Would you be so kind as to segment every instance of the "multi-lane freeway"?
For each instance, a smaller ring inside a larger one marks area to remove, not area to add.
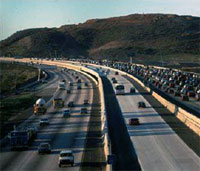
[[[125,85],[125,95],[118,95],[116,96],[130,137],[137,156],[142,170],[184,170],[186,171],[191,170],[195,171],[200,169],[200,159],[198,155],[198,149],[196,149],[196,153],[186,145],[186,144],[170,127],[162,118],[159,114],[140,93],[125,76],[120,74],[116,76],[114,71],[110,71],[109,75],[106,74],[106,69],[100,71],[100,75],[109,79],[112,84],[114,91],[116,84],[112,83],[112,79],[113,77],[117,80],[117,84]],[[139,118],[140,125],[136,126],[129,125],[129,118]],[[138,108],[138,101],[142,101],[146,104],[146,108]],[[130,93],[130,88],[133,87],[136,89],[136,93]],[[90,68],[99,72],[96,67],[92,66],[87,66]],[[115,125],[116,127],[119,125]],[[123,157],[126,158],[126,156]]]
[[[84,76],[79,73],[72,75],[72,71],[62,73],[55,71],[55,76],[51,83],[44,87],[37,94],[49,100],[47,103],[48,108],[46,116],[33,116],[33,115],[24,122],[23,125],[29,125],[29,124],[37,126],[39,130],[37,137],[32,144],[27,150],[23,151],[10,151],[9,145],[1,148],[1,170],[56,170],[60,169],[58,166],[58,157],[61,150],[72,149],[74,153],[75,158],[75,162],[74,167],[69,168],[73,170],[78,170],[80,166],[85,142],[85,138],[87,131],[87,127],[89,119],[91,106],[92,102],[93,92],[93,84],[91,80]],[[41,142],[50,142],[52,149],[52,153],[48,155],[39,155],[37,150],[38,146]],[[57,90],[58,80],[64,80],[73,82],[73,86],[70,86],[71,92],[70,94],[67,94],[66,90]],[[64,108],[58,109],[54,109],[52,105],[52,97],[58,97],[64,99]],[[68,101],[74,101],[75,106],[71,110],[71,117],[67,118],[63,118],[62,115],[63,110],[67,108]],[[39,126],[39,122],[42,117],[48,117],[50,122],[49,126],[41,127]],[[80,114],[80,109],[84,106],[83,103],[87,99],[89,103],[87,107],[89,114]],[[76,81],[75,76],[78,76],[82,81],[82,89],[78,90],[77,89]],[[84,86],[84,82],[88,82],[88,87]]]
[[[175,130],[164,118],[159,111],[151,104],[149,100],[145,99],[145,93],[140,91],[133,83],[131,79],[121,73],[117,74],[111,68],[108,75],[108,68],[88,64],[87,68],[99,74],[103,83],[108,130],[111,142],[111,152],[114,156],[113,169],[120,170],[143,170],[147,171],[162,170],[174,170],[196,171],[200,170],[199,145],[199,139],[198,135],[190,134],[190,131],[185,131],[187,128],[181,126]],[[58,168],[58,156],[60,151],[66,149],[73,149],[75,157],[75,163],[74,167],[67,167],[68,170],[79,170],[81,165],[90,116],[90,114],[80,114],[80,110],[85,99],[89,100],[89,104],[92,104],[95,96],[95,84],[87,77],[79,73],[72,74],[72,70],[65,72],[56,71],[51,71],[54,77],[49,83],[38,90],[39,95],[47,99],[48,108],[46,116],[49,118],[50,122],[49,126],[39,127],[39,120],[43,116],[32,116],[26,120],[23,124],[33,124],[38,126],[39,132],[36,138],[28,150],[24,151],[10,151],[9,145],[1,149],[1,170],[60,170],[67,168]],[[66,90],[57,90],[58,80],[66,80],[75,83],[77,74],[83,82],[87,82],[89,86],[82,85],[83,89],[77,90],[77,84],[70,85],[71,93],[67,94]],[[49,142],[52,147],[52,153],[47,155],[38,155],[37,148],[41,142]],[[59,97],[65,100],[65,107],[60,109],[53,109],[52,102],[53,97]],[[69,101],[74,101],[75,106],[72,110],[72,115],[68,118],[63,118],[62,115],[63,110],[66,109]],[[116,95],[115,90],[116,83],[113,82],[113,77],[117,80],[117,84],[125,86],[125,95]],[[186,141],[178,133],[182,133],[183,127],[187,137],[192,137],[194,142]],[[139,119],[139,125],[130,125],[129,121],[132,117]],[[138,103],[141,101],[146,104],[146,108],[139,108]],[[106,167],[95,167],[95,169],[104,170]],[[171,115],[167,109],[163,109],[167,115]],[[135,89],[135,93],[130,92],[131,87]],[[91,109],[91,105],[87,106],[89,112]],[[173,123],[177,125],[178,121]],[[196,147],[192,148],[193,144]]]

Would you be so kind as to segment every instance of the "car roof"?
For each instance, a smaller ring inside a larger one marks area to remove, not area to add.
[[[60,154],[71,153],[73,153],[73,151],[71,150],[64,150],[60,152]]]
[[[41,118],[41,120],[48,120],[48,118]]]
[[[42,145],[48,145],[46,144],[50,145],[50,144],[46,142],[47,143],[40,143],[40,147]]]

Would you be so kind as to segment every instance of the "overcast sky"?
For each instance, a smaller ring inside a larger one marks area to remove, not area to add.
[[[60,27],[61,25],[83,23],[88,19],[97,18],[105,18],[109,17],[127,15],[137,13],[163,13],[183,15],[191,15],[200,17],[200,0],[0,0],[0,40],[4,39],[17,31],[29,28],[46,27]]]

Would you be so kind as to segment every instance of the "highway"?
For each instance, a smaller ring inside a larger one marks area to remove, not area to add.
[[[195,171],[200,170],[200,159],[180,138],[169,126],[144,98],[137,89],[135,94],[130,94],[130,87],[134,86],[125,78],[121,75],[116,75],[111,71],[107,78],[112,82],[111,78],[115,77],[119,85],[120,84],[124,84],[125,88],[126,95],[117,95],[117,99],[126,124],[126,126],[138,158],[142,170],[152,171],[157,170],[183,170],[187,171],[190,170]],[[128,122],[130,118],[139,118],[141,125],[137,126],[129,126]],[[145,108],[138,108],[138,101],[144,101],[147,107]],[[88,67],[95,70],[95,67]],[[113,90],[115,85],[113,83]]]
[[[140,94],[136,92],[138,94],[133,95],[117,96],[120,106],[122,112],[128,129],[129,134],[133,143],[133,145],[137,153],[142,170],[184,170],[186,171],[191,170],[195,171],[200,169],[200,160],[198,156],[190,149],[188,147],[173,131],[165,122],[159,115],[151,106]],[[119,84],[125,85],[125,91],[129,93],[130,87],[132,87],[132,84],[120,75],[116,77],[112,71],[108,78],[110,79],[115,76]],[[129,126],[128,122],[130,118],[135,118],[135,117],[140,119],[141,125],[137,126]],[[147,108],[138,109],[138,101],[143,101],[147,104]]]
[[[68,170],[77,170],[80,168],[85,142],[85,138],[87,131],[87,127],[90,115],[91,114],[80,114],[80,108],[83,107],[83,102],[85,99],[89,100],[89,104],[92,104],[93,90],[93,85],[91,81],[86,77],[78,73],[77,74],[81,79],[83,81],[81,90],[77,90],[76,84],[69,88],[73,91],[69,94],[66,93],[66,90],[57,90],[58,80],[64,80],[69,81],[76,82],[75,75],[72,76],[72,71],[68,72],[62,73],[55,72],[56,76],[44,89],[40,91],[39,95],[48,97],[59,97],[65,99],[65,107],[60,109],[54,109],[52,105],[52,98],[47,102],[48,106],[47,113],[45,117],[49,118],[50,122],[49,126],[47,126],[40,128],[37,137],[32,144],[28,150],[22,151],[10,151],[9,145],[1,149],[1,170],[54,170],[65,170],[66,168],[58,168],[58,156],[61,150],[67,149],[71,149],[74,151],[75,161],[75,166],[67,168]],[[45,155],[38,155],[37,148],[40,142],[50,142],[52,149],[52,153]],[[62,111],[67,108],[68,101],[74,101],[75,106],[72,110],[71,117],[67,118],[62,118]],[[32,116],[26,120],[23,125],[31,124],[39,126],[39,121],[43,116]],[[84,86],[83,82],[88,82],[88,87]],[[87,107],[90,112],[91,105]]]
[[[177,170],[194,171],[200,170],[200,166],[199,149],[197,149],[199,145],[199,137],[190,140],[194,142],[186,143],[183,139],[177,132],[181,132],[182,126],[176,130],[175,125],[172,130],[169,123],[164,120],[162,115],[157,108],[155,109],[150,101],[144,98],[146,94],[136,87],[136,93],[130,94],[130,88],[134,86],[132,81],[124,75],[116,75],[112,68],[108,75],[102,70],[107,71],[102,65],[103,69],[97,70],[97,67],[88,64],[88,68],[98,72],[102,79],[103,83],[109,135],[111,140],[112,154],[116,155],[115,161],[113,165],[113,170],[141,170],[150,171],[159,170],[166,171],[170,170],[177,171]],[[50,120],[50,125],[40,129],[37,138],[33,143],[31,147],[26,151],[21,152],[17,151],[10,151],[8,146],[1,150],[1,170],[64,170],[65,168],[58,168],[58,153],[65,148],[74,150],[75,160],[75,167],[67,167],[67,170],[79,170],[82,164],[81,161],[84,149],[85,141],[87,134],[88,124],[90,119],[89,115],[80,115],[80,109],[83,105],[83,100],[88,98],[89,104],[93,103],[94,93],[94,88],[92,82],[85,76],[78,74],[82,80],[89,83],[89,87],[84,87],[78,91],[75,84],[72,88],[71,86],[72,94],[66,94],[66,91],[57,90],[57,86],[58,80],[64,80],[76,82],[75,75],[72,75],[72,71],[66,72],[57,72],[56,70],[54,79],[40,90],[38,95],[49,98],[48,107],[48,111],[47,115]],[[46,155],[37,155],[37,148],[40,142],[50,142],[53,150],[52,154]],[[69,118],[62,118],[62,111],[66,108],[67,103],[72,100],[77,103],[72,111],[72,116]],[[62,97],[65,101],[65,108],[55,110],[52,106],[52,97]],[[116,85],[111,82],[114,76],[118,83],[125,85],[125,95],[119,95],[115,96],[114,90]],[[24,124],[29,123],[38,124],[41,117],[32,116]],[[133,126],[129,125],[129,118],[138,118],[141,125]],[[138,108],[138,101],[144,101],[147,107],[145,108]],[[195,144],[196,148],[191,148],[189,144]],[[87,107],[91,111],[91,105]],[[166,109],[164,113],[168,114]],[[190,138],[193,134],[188,136]]]

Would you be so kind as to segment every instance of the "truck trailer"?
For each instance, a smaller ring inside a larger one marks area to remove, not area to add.
[[[46,113],[46,109],[45,104],[46,103],[44,99],[41,98],[37,100],[33,107],[34,113],[36,115],[44,115]]]

